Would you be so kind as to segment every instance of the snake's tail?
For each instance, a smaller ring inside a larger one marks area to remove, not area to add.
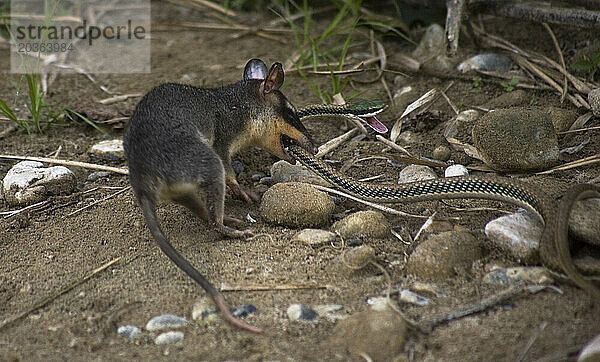
[[[600,198],[600,187],[589,184],[581,184],[575,186],[569,190],[563,197],[558,210],[557,219],[554,238],[555,242],[555,246],[560,264],[565,273],[581,288],[588,292],[599,304],[600,302],[600,288],[592,282],[586,279],[580,272],[573,261],[568,240],[568,223],[573,206],[577,201],[590,198]],[[561,219],[563,221],[558,223]]]

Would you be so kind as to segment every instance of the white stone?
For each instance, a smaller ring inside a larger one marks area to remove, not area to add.
[[[75,175],[67,168],[63,166],[56,166],[44,168],[42,162],[30,161],[23,161],[18,163],[9,170],[5,176],[2,183],[2,188],[4,196],[7,202],[12,205],[28,204],[38,202],[44,200],[48,194],[66,194],[72,192],[75,187]]]
[[[154,331],[181,327],[186,325],[189,322],[185,318],[170,314],[165,314],[153,318],[148,322],[146,326],[146,330],[150,331]]]
[[[177,342],[183,339],[184,337],[184,333],[179,331],[170,331],[161,334],[157,336],[155,340],[155,344],[160,345],[165,344],[169,344]]]
[[[498,218],[487,223],[485,227],[485,233],[491,241],[511,254],[517,261],[529,264],[537,262],[539,243],[543,230],[543,226],[539,220],[532,214],[524,210]]]
[[[104,157],[111,159],[117,158],[124,158],[124,152],[123,141],[119,139],[114,139],[112,140],[107,140],[99,142],[95,144],[90,148],[89,152],[95,154],[99,156]]]
[[[437,178],[437,176],[431,167],[419,165],[409,165],[400,171],[398,179],[398,184],[413,182],[428,180]]]
[[[463,165],[459,164],[455,164],[450,166],[445,169],[445,176],[446,178],[450,177],[463,176],[467,176],[468,174],[468,169]]]

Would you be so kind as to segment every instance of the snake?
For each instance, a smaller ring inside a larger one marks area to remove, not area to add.
[[[340,190],[362,200],[386,203],[408,203],[432,200],[453,199],[483,199],[500,201],[521,207],[533,213],[544,225],[540,243],[540,255],[543,263],[551,269],[562,270],[577,285],[589,293],[600,304],[600,288],[584,277],[573,262],[568,240],[568,223],[572,208],[577,201],[589,198],[600,198],[600,187],[592,184],[577,184],[566,192],[557,209],[548,195],[536,186],[515,179],[498,176],[461,176],[399,184],[388,184],[357,181],[342,174],[298,145],[288,141],[285,145],[286,152],[306,167]],[[385,104],[380,101],[364,101],[356,104],[338,105],[309,105],[297,111],[300,119],[311,116],[324,116],[333,115],[355,117],[366,119],[384,110]]]

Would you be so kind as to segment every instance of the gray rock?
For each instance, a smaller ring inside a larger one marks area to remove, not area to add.
[[[591,90],[588,94],[588,102],[590,105],[592,109],[593,113],[596,117],[600,117],[600,88],[598,88]]]
[[[246,304],[239,307],[235,308],[231,311],[233,316],[239,318],[244,318],[251,314],[257,313],[258,309],[253,305],[249,304]]]
[[[456,115],[453,121],[456,123],[456,130],[462,135],[472,135],[472,130],[474,126],[476,121],[481,117],[481,113],[479,111],[471,109],[463,111]]]
[[[505,108],[522,106],[526,106],[528,104],[531,97],[530,93],[523,90],[518,89],[511,92],[507,92],[495,98],[490,99],[486,103],[482,105],[482,109],[483,108],[491,110]]]
[[[399,134],[397,139],[396,142],[401,145],[411,145],[417,143],[419,140],[419,136],[413,132],[411,131],[404,131]]]
[[[600,234],[598,231],[598,223],[600,220],[600,199],[592,198],[591,199],[583,200],[577,202],[572,209],[569,224],[569,232],[579,240],[595,245],[600,246]]]
[[[600,360],[600,335],[597,335],[582,348],[577,358],[577,362],[596,362]]]
[[[146,330],[150,331],[154,331],[178,328],[185,326],[189,322],[185,318],[170,314],[165,314],[159,316],[153,317],[146,325]]]
[[[293,321],[314,321],[318,319],[319,315],[317,312],[310,308],[299,304],[293,304],[288,307],[287,312],[288,318]]]
[[[233,160],[235,161],[232,161],[231,165],[233,169],[235,174],[238,175],[243,172],[245,168],[242,162],[238,160]]]
[[[340,234],[344,239],[361,238],[385,238],[389,236],[391,226],[384,215],[378,211],[372,211],[360,211],[347,216],[332,225],[331,230]]]
[[[456,274],[456,269],[469,270],[474,261],[480,259],[483,255],[481,243],[469,232],[459,231],[450,231],[430,236],[423,243],[419,244],[409,258],[406,264],[406,269],[407,273],[416,275],[418,278],[430,280],[438,280],[450,278]]]
[[[459,164],[455,164],[450,166],[445,169],[445,173],[444,176],[447,177],[467,176],[468,174],[468,169],[463,165]]]
[[[453,66],[452,62],[445,54],[445,30],[439,24],[433,24],[427,28],[417,48],[412,52],[412,56],[421,63],[424,68],[439,71],[447,71],[454,67]]]
[[[375,260],[375,250],[371,247],[367,245],[360,245],[362,246],[355,247],[348,249],[345,253],[340,256],[339,261],[341,269],[340,270],[343,275],[347,275],[352,273],[365,267],[370,265],[371,262]]]
[[[329,223],[335,206],[333,201],[329,195],[314,188],[308,184],[295,182],[288,183],[279,183],[274,185],[267,190],[263,196],[260,208],[261,216],[269,223],[293,227],[318,227]]]
[[[390,361],[403,351],[407,329],[406,323],[399,314],[389,308],[381,310],[375,310],[371,309],[351,315],[351,316],[338,322],[330,339],[330,345],[334,348],[342,350],[362,357],[368,356],[372,361]]]
[[[485,53],[476,55],[464,61],[458,65],[457,69],[464,73],[474,70],[494,71],[505,72],[511,69],[513,63],[511,59],[505,55],[501,54],[491,53]]]
[[[523,210],[522,212],[518,212],[495,219],[487,223],[485,227],[485,233],[492,242],[510,255],[519,262],[529,264],[533,264],[537,262],[539,258],[539,242],[543,231],[543,227],[540,221],[533,215]]]
[[[559,153],[557,136],[549,116],[546,112],[521,108],[513,108],[494,111],[486,114],[477,121],[472,132],[474,144],[483,158],[485,163],[493,169],[499,171],[528,171],[546,169],[556,164],[559,159]]]
[[[100,158],[111,161],[117,161],[122,160],[125,158],[123,145],[123,141],[119,139],[115,139],[111,140],[107,140],[99,142],[90,147],[89,153]]]
[[[573,110],[565,109],[552,106],[549,106],[546,110],[550,117],[556,132],[562,132],[568,130],[575,121],[578,116],[577,112]]]
[[[255,182],[257,182],[261,180],[261,179],[267,175],[263,174],[265,173],[259,172],[257,173],[256,173],[251,176],[251,180]]]
[[[505,285],[511,285],[524,282],[530,284],[552,284],[553,280],[547,269],[542,267],[512,267],[508,268],[495,268],[486,274],[483,279],[484,282],[492,284]]]
[[[437,160],[442,161],[444,162],[449,160],[451,156],[451,152],[450,148],[444,145],[440,145],[434,149],[432,153],[432,157]]]
[[[337,239],[337,235],[334,233],[329,231],[318,229],[303,229],[295,234],[292,238],[292,242],[299,242],[310,245],[316,247],[329,244],[333,242]]]
[[[94,182],[102,178],[108,178],[106,177],[110,176],[110,172],[106,171],[97,171],[89,174],[87,178],[87,181]]]
[[[134,340],[138,339],[142,334],[142,333],[141,329],[136,326],[132,325],[123,325],[125,326],[121,326],[117,329],[117,333],[125,338],[133,341]]]
[[[407,289],[403,289],[400,293],[399,300],[403,302],[414,304],[419,306],[423,306],[428,305],[429,300],[425,297],[418,294],[412,291]]]
[[[436,173],[430,167],[421,165],[408,165],[400,171],[398,179],[398,184],[407,183],[428,180],[437,178]]]
[[[156,337],[155,342],[156,345],[170,344],[175,343],[181,341],[184,337],[184,333],[179,331],[170,331],[168,332],[162,333]]]
[[[271,168],[271,183],[273,184],[287,182],[302,182],[324,186],[330,186],[330,184],[314,173],[298,163],[294,165],[291,164],[286,161],[281,160],[274,163]]]
[[[75,190],[76,184],[75,175],[67,168],[63,166],[56,166],[44,168],[42,163],[33,161],[21,161],[11,168],[4,177],[2,184],[2,189],[4,197],[8,204],[13,205],[26,205],[42,201],[51,195],[66,194],[70,194]]]

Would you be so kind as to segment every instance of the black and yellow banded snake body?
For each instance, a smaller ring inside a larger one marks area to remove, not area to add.
[[[495,176],[468,176],[429,180],[403,184],[378,184],[358,181],[343,175],[296,144],[289,144],[286,148],[287,152],[302,164],[342,191],[364,200],[388,203],[407,203],[431,200],[452,199],[467,199],[472,198],[502,201],[522,207],[538,216],[544,224],[544,229],[540,243],[540,255],[544,264],[553,269],[562,269],[572,281],[589,293],[596,301],[600,303],[600,289],[581,274],[573,262],[568,239],[568,224],[572,206],[579,200],[589,198],[600,198],[600,187],[592,184],[578,184],[567,191],[556,210],[553,201],[540,189],[532,185],[513,179]],[[310,115],[319,115],[320,110],[319,106],[311,106]],[[338,115],[343,114],[343,108],[337,107],[334,114]],[[330,115],[329,108],[325,107],[321,113]],[[360,116],[354,108],[351,115]]]

